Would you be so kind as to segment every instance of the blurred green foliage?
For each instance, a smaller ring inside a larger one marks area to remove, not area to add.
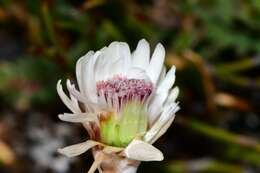
[[[127,1],[117,0],[25,0],[0,0],[0,93],[1,105],[0,120],[5,117],[5,112],[12,112],[18,115],[23,115],[31,111],[48,112],[50,120],[63,109],[55,90],[56,83],[59,78],[74,78],[74,73],[76,60],[90,50],[97,50],[107,45],[113,40],[127,41],[133,51],[138,40],[145,37],[150,43],[153,48],[157,42],[161,42],[165,45],[167,52],[166,66],[175,64],[177,68],[177,84],[181,89],[180,103],[182,110],[178,113],[176,121],[169,131],[157,144],[166,153],[166,162],[160,166],[150,162],[141,167],[140,172],[218,172],[223,173],[260,172],[260,145],[258,140],[260,132],[260,94],[260,75],[259,71],[260,61],[260,0],[139,0],[131,0]]]

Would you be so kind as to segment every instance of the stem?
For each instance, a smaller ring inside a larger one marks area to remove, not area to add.
[[[135,160],[131,160],[114,153],[108,154],[102,153],[103,157],[102,156],[102,161],[99,167],[99,172],[102,173],[136,173],[138,167],[140,163],[140,162]],[[96,159],[100,154],[100,152],[98,152],[94,154]]]
[[[105,160],[101,165],[101,167],[102,173],[136,173],[137,171],[138,165],[139,167],[139,162],[134,161],[134,162],[127,159],[115,160],[111,159],[113,160]]]

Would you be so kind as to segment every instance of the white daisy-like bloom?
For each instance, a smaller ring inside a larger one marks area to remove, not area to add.
[[[79,155],[91,149],[94,156],[95,160],[88,173],[93,173],[97,168],[100,172],[135,173],[140,161],[159,161],[163,160],[163,154],[156,148],[152,144],[161,136],[165,133],[172,123],[179,108],[178,104],[176,101],[179,91],[178,87],[173,87],[175,79],[175,66],[172,66],[170,70],[166,73],[166,69],[164,65],[165,53],[164,47],[158,43],[150,59],[150,48],[149,43],[143,39],[139,41],[135,51],[131,52],[127,43],[121,42],[113,42],[107,47],[105,47],[96,52],[90,51],[78,60],[76,66],[76,74],[78,89],[67,79],[68,96],[64,93],[60,80],[57,84],[57,90],[60,97],[66,106],[70,109],[72,113],[59,114],[59,118],[64,121],[75,123],[82,123],[89,135],[90,139],[81,143],[59,149],[58,152],[70,157]]]

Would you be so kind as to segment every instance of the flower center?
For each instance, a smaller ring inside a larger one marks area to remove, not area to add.
[[[146,132],[148,124],[148,118],[146,115],[144,107],[142,103],[150,96],[153,90],[153,86],[152,82],[142,79],[127,79],[126,77],[118,76],[114,76],[114,77],[105,81],[100,81],[96,83],[97,93],[100,101],[110,108],[113,108],[109,115],[105,115],[105,119],[101,123],[101,141],[109,145],[122,147],[128,145],[129,142],[137,136],[143,135]]]
[[[142,102],[151,94],[153,90],[153,86],[152,82],[142,79],[127,79],[126,77],[118,76],[114,76],[114,77],[105,81],[101,81],[97,82],[96,86],[97,90],[97,93],[99,97],[104,97],[106,101],[106,102],[110,103],[114,106],[112,107],[119,106],[116,108],[120,108],[128,102],[133,101],[138,101]]]

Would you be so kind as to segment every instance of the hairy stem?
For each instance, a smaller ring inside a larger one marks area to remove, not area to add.
[[[99,172],[102,173],[136,173],[138,167],[140,163],[139,161],[127,159],[127,158],[119,156],[116,154],[110,153],[112,154],[104,154],[103,152],[103,159],[99,167]],[[98,154],[99,153],[95,154],[95,159]]]

